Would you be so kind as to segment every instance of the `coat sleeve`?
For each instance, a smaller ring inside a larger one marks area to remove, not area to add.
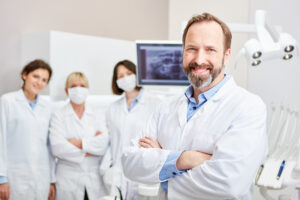
[[[247,195],[254,181],[255,175],[267,152],[266,121],[266,112],[265,105],[259,102],[256,106],[251,109],[246,109],[234,120],[229,128],[221,138],[216,142],[214,151],[211,160],[205,162],[201,165],[188,171],[180,176],[176,176],[170,179],[168,185],[168,197],[171,199],[197,199],[194,197],[201,197],[203,199],[240,199],[241,196]]]
[[[109,140],[108,132],[105,119],[104,114],[100,113],[96,113],[96,117],[95,124],[96,130],[101,132],[101,134],[97,136],[91,136],[82,138],[82,147],[83,151],[91,154],[99,156],[103,156],[107,150],[108,146]]]
[[[107,128],[104,125],[99,128],[99,131],[103,132],[101,134],[97,136],[93,136],[87,137],[82,138],[82,147],[83,151],[91,154],[99,156],[104,155],[107,149],[108,144],[109,140],[109,137],[107,132]]]
[[[7,124],[8,106],[9,106],[6,100],[5,100],[2,95],[0,102],[0,164],[0,176],[7,177],[7,166],[6,162],[7,158],[6,138],[7,130],[6,126]]]
[[[132,180],[147,184],[154,184],[160,182],[159,175],[160,172],[170,152],[169,150],[160,149],[156,148],[139,148],[138,143],[139,139],[146,136],[150,136],[156,139],[157,137],[157,122],[159,117],[159,113],[157,110],[152,116],[140,135],[136,138],[131,140],[131,146],[125,150],[122,156],[122,161],[123,169],[125,176]]]
[[[51,183],[55,183],[56,182],[55,173],[55,157],[53,155],[49,139],[48,137],[47,147],[48,147],[49,156],[50,172],[50,181]]]
[[[62,114],[59,112],[57,112],[53,114],[50,125],[50,133],[49,138],[50,136],[50,142],[53,154],[55,156],[60,159],[76,163],[81,163],[85,157],[85,152],[75,146],[69,142],[68,141],[64,136],[64,132],[67,131],[64,125],[64,120]]]

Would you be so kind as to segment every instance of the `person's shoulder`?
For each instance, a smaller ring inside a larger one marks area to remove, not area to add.
[[[248,104],[253,104],[264,105],[264,103],[260,96],[257,95],[238,85],[235,81],[233,77],[230,77],[230,78],[227,82],[217,94],[217,96],[219,92],[221,94],[218,96],[227,96],[225,97],[232,99],[229,101],[235,104],[238,102],[242,103],[243,104],[247,103]]]
[[[163,97],[165,98],[160,99],[158,107],[158,109],[161,113],[165,113],[167,114],[173,112],[173,111],[178,109],[179,106],[185,103],[186,103],[186,99],[184,95],[185,94],[174,94],[174,95]]]
[[[257,104],[263,105],[265,104],[260,96],[254,93],[249,91],[246,89],[239,86],[238,87],[237,91],[240,93],[241,97],[242,98],[247,102],[251,104],[254,104],[259,105]]]
[[[71,105],[67,104],[65,105],[61,106],[63,107],[57,108],[57,109],[53,111],[52,116],[52,117],[65,118],[65,117],[67,114],[68,112],[69,114],[69,106]]]
[[[166,98],[165,97],[164,104],[172,105],[176,105],[181,103],[183,103],[181,102],[186,100],[185,94],[184,96],[184,93],[179,93],[170,95]]]
[[[117,113],[119,113],[122,107],[125,96],[123,95],[121,95],[120,98],[117,99],[112,101],[107,107],[107,109],[105,109],[104,113],[106,121],[107,120],[115,120],[112,118],[114,118],[113,116]]]
[[[52,99],[51,100],[50,96],[46,95],[39,95],[38,100],[39,101],[42,103],[47,105],[50,106],[54,103]]]
[[[156,100],[161,102],[164,103],[169,103],[175,101],[175,102],[179,100],[183,95],[182,93],[171,94],[163,92],[153,91],[151,91],[145,90],[144,94],[147,100],[148,99],[150,101]]]
[[[103,116],[105,112],[101,109],[98,109],[98,106],[94,106],[96,105],[89,103],[91,102],[86,102],[85,105],[85,111],[84,111],[88,116],[92,116],[97,118],[99,116]]]
[[[18,97],[18,95],[20,92],[20,90],[16,90],[18,91],[14,91],[6,93],[1,96],[2,99],[6,99],[15,98],[17,95]]]
[[[156,105],[160,100],[161,102],[161,99],[155,92],[144,89],[142,90],[144,90],[142,95],[140,99],[141,102],[151,105]]]
[[[115,100],[111,102],[113,103],[110,103],[107,110],[109,111],[110,110],[114,109],[118,109],[119,106],[123,104],[122,103],[124,100],[125,96],[123,95],[121,95],[120,98],[119,98]]]
[[[257,112],[257,111],[266,112],[266,105],[265,103],[260,96],[249,91],[241,87],[239,85],[232,96],[233,102],[235,102],[236,106],[240,108],[242,110]]]
[[[9,104],[13,102],[15,102],[15,101],[18,97],[19,95],[20,97],[20,92],[21,92],[19,89],[18,91],[14,91],[6,93],[1,96],[1,100],[2,104],[4,103]]]

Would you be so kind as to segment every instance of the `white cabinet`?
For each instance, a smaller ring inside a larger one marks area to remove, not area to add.
[[[136,63],[136,53],[135,42],[101,37],[90,36],[56,31],[49,31],[49,32],[25,34],[22,38],[22,47],[21,51],[22,57],[22,66],[34,59],[39,58],[43,59],[49,63],[53,70],[53,75],[48,87],[43,93],[47,94],[56,99],[61,99],[65,98],[65,94],[64,89],[66,78],[71,72],[80,71],[84,73],[88,78],[90,86],[90,93],[94,95],[106,95],[111,94],[111,82],[114,65],[119,61],[124,59],[128,59]]]

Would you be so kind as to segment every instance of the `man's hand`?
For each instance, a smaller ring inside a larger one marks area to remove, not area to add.
[[[158,141],[152,138],[152,137],[147,136],[145,137],[140,139],[139,142],[140,147],[147,148],[158,148],[162,149],[162,148]]]
[[[55,184],[50,184],[50,188],[49,193],[48,200],[54,200],[56,193],[56,191]]]
[[[212,155],[201,152],[199,151],[191,150],[189,151],[185,151],[181,154],[176,163],[176,166],[178,170],[186,170],[194,168],[200,165],[207,160],[211,160],[210,159]]]
[[[69,139],[68,141],[75,146],[80,149],[82,149],[82,140],[80,139]]]
[[[10,191],[9,184],[7,183],[2,183],[4,184],[0,184],[0,199],[3,200],[8,200],[10,195]]]

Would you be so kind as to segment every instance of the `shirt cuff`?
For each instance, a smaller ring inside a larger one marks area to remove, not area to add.
[[[165,181],[174,176],[182,174],[185,171],[179,171],[176,166],[176,163],[181,154],[182,154],[183,150],[181,151],[173,151],[168,155],[167,159],[164,164],[159,174],[159,177],[160,181]]]
[[[0,176],[0,184],[8,183],[8,178],[4,176]]]

